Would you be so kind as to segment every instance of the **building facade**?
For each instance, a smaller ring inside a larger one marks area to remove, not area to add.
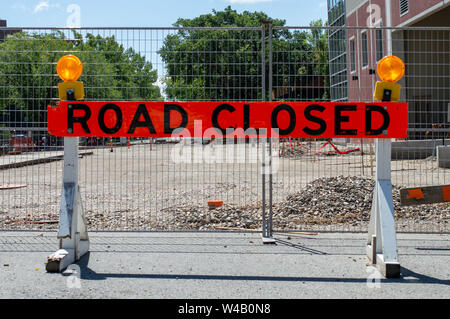
[[[345,0],[328,0],[328,23],[330,27],[328,35],[329,47],[330,87],[330,96],[333,101],[347,101],[348,97],[348,81],[347,58],[347,54],[346,41],[347,37],[346,20],[346,13]]]
[[[18,28],[7,28],[7,20],[1,20],[0,18],[0,41],[4,41],[7,37],[9,35],[19,32],[23,31],[22,30]]]
[[[330,48],[330,70],[338,68],[347,70],[347,99],[351,101],[373,101],[373,91],[375,84],[379,79],[376,73],[376,66],[379,60],[387,55],[396,55],[404,60],[406,67],[406,74],[400,83],[402,87],[402,101],[409,101],[409,120],[412,138],[422,138],[435,125],[447,124],[450,98],[450,46],[449,31],[432,27],[450,27],[450,0],[328,0],[328,7],[329,13],[336,7],[345,7],[345,22],[346,30],[345,43],[346,61],[345,66],[333,59],[335,53]],[[340,100],[344,97],[331,90],[333,100]],[[333,83],[333,73],[330,72],[330,83]],[[329,25],[335,22],[329,18]],[[334,31],[330,29],[330,36]]]

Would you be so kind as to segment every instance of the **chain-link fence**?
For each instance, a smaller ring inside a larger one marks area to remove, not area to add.
[[[391,53],[403,58],[407,73],[402,80],[402,101],[409,102],[409,139],[392,141],[392,179],[398,230],[404,231],[448,232],[449,203],[403,208],[398,203],[398,187],[450,184],[450,169],[443,158],[438,161],[438,145],[449,145],[450,28],[393,28],[279,27],[267,22],[258,27],[238,28],[160,28],[0,29],[0,219],[0,229],[53,229],[57,227],[62,179],[62,139],[47,134],[46,106],[58,102],[56,63],[65,54],[76,54],[82,61],[86,100],[123,101],[373,101],[373,89],[377,80],[376,65],[380,58]],[[156,138],[80,138],[80,187],[89,230],[174,230],[261,229],[262,217],[270,212],[274,230],[301,230],[365,231],[370,212],[375,168],[374,141],[353,139],[315,140],[285,139],[275,142],[238,140],[225,145],[223,140]],[[261,174],[262,152],[272,155],[276,168],[272,174]],[[209,209],[208,200],[223,200],[223,207]],[[177,151],[189,155],[187,161],[173,160]]]

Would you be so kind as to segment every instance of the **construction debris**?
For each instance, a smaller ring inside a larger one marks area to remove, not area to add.
[[[25,184],[6,184],[4,185],[0,185],[0,190],[5,190],[21,188],[26,187],[28,186]]]
[[[340,229],[359,230],[369,223],[374,185],[373,179],[350,176],[337,176],[339,177],[322,178],[312,181],[297,192],[273,203],[273,231],[292,232],[301,232],[301,234],[311,235],[311,233],[301,231],[313,231],[336,228]],[[211,210],[208,205],[199,206],[191,205],[186,205],[163,208],[156,215],[124,210],[102,213],[90,211],[86,212],[88,229],[109,230],[208,230],[261,231],[262,215],[261,201],[239,207],[228,203]],[[450,222],[450,207],[449,203],[414,206],[400,206],[399,187],[393,185],[393,194],[394,210],[397,225],[406,225],[412,223],[421,222],[446,223]],[[0,228],[17,229],[25,229],[29,223],[35,224],[40,229],[55,229],[58,223],[56,215],[29,216],[18,218],[11,218],[6,211],[0,211]]]

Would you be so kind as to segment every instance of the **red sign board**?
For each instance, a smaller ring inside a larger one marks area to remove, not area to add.
[[[376,103],[302,102],[139,102],[61,101],[58,106],[48,106],[48,129],[51,134],[57,136],[140,137],[158,137],[181,136],[185,137],[258,136],[271,136],[302,138],[407,138],[407,103],[380,102]]]

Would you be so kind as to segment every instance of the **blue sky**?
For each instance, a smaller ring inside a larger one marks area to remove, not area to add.
[[[210,13],[213,9],[220,11],[229,5],[239,12],[246,11],[263,11],[273,18],[286,19],[286,25],[293,26],[307,26],[311,20],[321,18],[325,21],[327,15],[326,0],[180,0],[129,0],[125,1],[101,0],[0,0],[0,18],[8,20],[8,26],[15,27],[51,27],[74,26],[67,23],[78,23],[82,27],[153,27],[157,26],[162,27],[171,26],[179,17],[186,18],[192,18],[202,14]],[[75,16],[78,9],[80,14]]]

